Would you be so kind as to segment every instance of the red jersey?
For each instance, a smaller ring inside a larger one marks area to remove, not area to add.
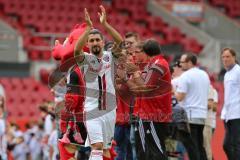
[[[172,115],[171,98],[171,76],[168,62],[160,55],[158,55],[151,59],[145,69],[145,75],[142,76],[144,80],[146,86],[158,88],[153,91],[149,92],[145,95],[144,94],[136,99],[135,105],[134,108],[134,115],[140,117],[141,119],[148,120],[156,122],[170,122],[171,120]]]
[[[129,106],[130,108],[129,104],[124,101],[121,97],[117,95],[117,111],[116,124],[121,125],[125,125],[129,124],[129,117],[130,119],[129,114],[130,110]]]
[[[130,120],[130,106],[132,102],[133,104],[133,95],[129,92],[129,88],[126,85],[122,84],[120,89],[117,90],[117,111],[116,124],[121,125],[125,125],[129,124]]]

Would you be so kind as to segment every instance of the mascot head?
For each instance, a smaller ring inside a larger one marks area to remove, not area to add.
[[[55,45],[52,52],[52,55],[55,60],[60,61],[60,65],[61,71],[66,72],[69,68],[75,64],[76,64],[74,58],[74,48],[78,39],[83,33],[85,30],[87,26],[86,23],[82,23],[84,24],[76,24],[69,35],[65,40],[63,44],[62,44],[57,40],[56,39]],[[87,52],[89,51],[87,47],[84,47],[84,51]]]
[[[76,24],[69,35],[68,36],[65,40],[63,44],[62,44],[57,40],[55,41],[55,45],[52,51],[52,55],[55,60],[60,62],[60,64],[58,68],[50,75],[49,80],[49,84],[51,88],[55,86],[62,78],[66,76],[66,74],[69,70],[71,68],[76,64],[76,62],[74,58],[74,50],[76,43],[79,38],[83,33],[85,30],[87,26],[86,22],[81,24]],[[89,49],[86,47],[84,47],[83,51],[88,52],[89,52]]]

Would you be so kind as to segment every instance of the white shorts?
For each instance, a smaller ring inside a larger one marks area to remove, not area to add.
[[[108,149],[111,148],[111,143],[113,139],[114,135],[115,124],[116,120],[116,109],[113,110],[107,113],[100,117],[94,118],[96,119],[87,120],[85,123],[87,131],[87,139],[85,145],[86,146],[90,146],[90,144],[98,143],[102,142],[103,143],[103,147],[104,149]]]

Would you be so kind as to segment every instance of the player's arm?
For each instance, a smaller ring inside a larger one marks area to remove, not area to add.
[[[162,68],[156,66],[156,67],[151,68],[147,73],[145,73],[146,75],[144,79],[142,77],[142,72],[138,71],[134,72],[133,76],[132,81],[127,81],[127,85],[128,84],[131,91],[137,93],[146,93],[151,92],[155,90],[159,89],[159,84],[162,77],[165,73],[164,69],[160,69]],[[171,86],[171,84],[164,86],[165,87]],[[167,89],[163,88],[161,88],[165,90]]]
[[[175,95],[178,101],[183,101],[185,99],[186,95],[186,93],[180,92],[176,92]]]
[[[87,24],[87,26],[85,30],[81,36],[79,38],[75,46],[74,51],[74,58],[75,58],[77,63],[80,64],[81,64],[82,61],[83,63],[84,57],[83,48],[85,45],[87,41],[89,33],[90,33],[92,27],[92,23],[88,12],[86,8],[85,9],[84,11],[85,15],[85,20]]]
[[[121,55],[121,51],[120,46],[122,42],[123,44],[123,39],[119,32],[114,29],[107,21],[107,18],[105,8],[101,5],[100,7],[101,13],[98,13],[100,20],[100,22],[108,33],[111,35],[115,43],[113,48],[114,52],[113,53],[115,57],[119,57]]]
[[[117,84],[124,84],[128,86],[130,88],[135,88],[140,85],[145,83],[143,82],[145,81],[141,80],[140,84],[137,84],[135,80],[137,80],[134,78],[139,78],[140,80],[140,77],[138,77],[139,75],[138,73],[134,73],[131,78],[128,78],[127,73],[125,70],[121,69],[117,69],[117,72],[116,73],[118,77],[116,80],[118,81],[115,81],[119,83]]]
[[[100,7],[101,13],[98,13],[98,14],[100,18],[100,22],[106,30],[112,37],[117,45],[119,45],[123,40],[121,35],[107,22],[107,18],[105,8],[101,5]]]
[[[147,93],[145,92],[150,92],[158,88],[159,78],[160,80],[163,75],[163,73],[158,70],[154,69],[150,69],[146,74],[146,76],[144,80],[141,75],[142,73],[138,71],[133,74],[133,78],[135,83],[135,87],[134,88],[130,88],[130,90],[136,93],[140,93],[142,92]]]

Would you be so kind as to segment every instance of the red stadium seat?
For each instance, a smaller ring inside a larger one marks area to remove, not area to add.
[[[221,7],[225,6],[225,0],[211,0],[210,2],[215,6],[221,6],[219,7],[223,6]]]
[[[29,56],[30,59],[34,61],[39,60],[39,53],[41,52],[33,50],[31,51],[30,51],[28,56]]]
[[[44,84],[48,84],[49,72],[49,71],[45,69],[41,69],[39,74],[40,74],[41,83],[42,81]]]
[[[240,17],[240,1],[233,1],[230,3],[226,3],[227,14],[231,17]]]
[[[182,35],[181,30],[180,32],[179,28],[175,27],[170,28],[170,27],[167,28],[166,29],[165,27],[164,32],[166,36],[166,42],[170,44],[176,43],[180,43],[182,39],[183,36]]]
[[[42,60],[47,61],[51,59],[51,52],[49,51],[43,51],[42,53],[41,51],[41,56]]]
[[[181,41],[182,44],[185,51],[194,52],[192,53],[199,54],[203,47],[201,47],[203,46],[199,44],[195,38],[187,38],[187,37]]]
[[[147,19],[148,23],[148,27],[154,32],[162,32],[165,27],[166,29],[166,25],[160,17],[150,17]]]
[[[19,17],[19,21],[15,21],[7,18],[9,23],[14,27],[16,27],[23,34],[24,38],[24,46],[28,53],[29,59],[35,61],[39,60],[43,60],[47,61],[50,60],[50,55],[48,51],[43,51],[33,50],[28,46],[37,46],[42,45],[42,42],[36,43],[31,39],[32,35],[31,30],[28,30],[29,27],[34,30],[38,32],[55,33],[68,33],[74,24],[84,21],[83,9],[87,7],[91,15],[96,14],[99,10],[98,6],[103,3],[102,1],[96,0],[82,0],[80,3],[79,0],[66,0],[62,1],[58,0],[50,0],[52,1],[44,0],[38,1],[20,0],[1,0],[4,8],[4,13],[12,13]],[[146,8],[148,0],[113,0],[111,4],[105,6],[108,14],[108,18],[109,22],[115,26],[122,34],[128,31],[134,30],[139,32],[141,36],[148,37],[152,36],[154,34],[158,35],[163,33],[164,29],[167,25],[161,18],[150,16]],[[178,43],[181,34],[177,30],[171,31],[165,36],[166,40],[159,38],[162,40],[161,44],[170,43]],[[91,16],[93,22],[95,27],[99,28],[99,16]],[[228,11],[231,16],[235,16],[239,15],[239,11],[235,8],[234,10],[232,9]],[[214,1],[222,1],[220,0],[211,0]],[[5,14],[4,17],[8,17]],[[144,29],[148,27],[148,30]],[[175,37],[172,35],[178,35]],[[140,26],[143,25],[144,27]]]

